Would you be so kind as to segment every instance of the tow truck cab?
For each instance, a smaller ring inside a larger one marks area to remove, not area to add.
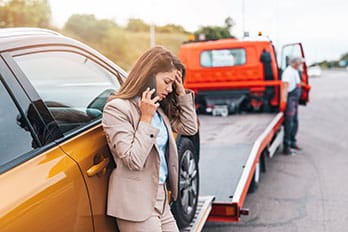
[[[210,41],[196,41],[183,43],[179,50],[179,56],[185,65],[187,72],[185,83],[185,87],[193,90],[196,94],[196,106],[199,112],[204,113],[215,113],[218,108],[222,106],[226,109],[224,113],[235,113],[241,110],[251,111],[274,112],[282,110],[281,101],[281,72],[287,65],[286,60],[291,56],[304,56],[301,44],[293,44],[283,47],[282,58],[282,66],[278,67],[276,51],[271,41],[265,40],[239,40],[230,38]],[[308,85],[307,68],[305,63],[302,68],[302,81]],[[301,102],[304,104],[308,101],[308,94],[309,88],[305,88],[302,92]]]

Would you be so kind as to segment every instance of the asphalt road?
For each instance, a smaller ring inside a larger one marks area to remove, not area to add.
[[[312,89],[310,94],[311,102],[305,107],[301,106],[299,111],[300,127],[298,135],[299,145],[304,149],[293,156],[285,156],[279,153],[267,162],[267,172],[261,175],[261,182],[255,194],[249,194],[243,207],[250,209],[250,216],[242,216],[240,223],[213,223],[207,222],[203,231],[210,232],[230,231],[235,232],[276,232],[300,232],[304,231],[329,232],[333,231],[338,232],[348,231],[348,105],[348,70],[331,70],[323,72],[321,77],[310,78]]]

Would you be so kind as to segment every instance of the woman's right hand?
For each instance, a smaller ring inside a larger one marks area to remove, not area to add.
[[[159,97],[157,96],[152,99],[151,98],[152,95],[155,91],[155,89],[153,89],[147,88],[143,93],[141,99],[139,99],[139,102],[138,102],[141,113],[141,119],[139,120],[146,122],[151,123],[152,118],[154,114],[159,106],[158,99],[159,101]]]

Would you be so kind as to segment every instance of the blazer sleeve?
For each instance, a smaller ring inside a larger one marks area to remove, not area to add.
[[[113,154],[117,157],[131,170],[142,170],[146,160],[154,144],[156,144],[156,138],[159,130],[148,123],[140,121],[138,125],[133,125],[130,116],[132,112],[129,107],[129,104],[125,104],[123,100],[116,99],[106,104],[104,108],[102,122],[103,126],[109,146]]]
[[[186,90],[186,94],[182,96],[177,96],[177,101],[181,108],[181,114],[180,112],[179,118],[177,118],[171,121],[171,124],[173,131],[183,135],[193,135],[197,133],[198,129],[198,121],[196,111],[195,112],[194,93],[190,90]]]

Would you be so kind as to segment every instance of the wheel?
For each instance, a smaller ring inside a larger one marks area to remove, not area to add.
[[[195,214],[197,206],[199,193],[199,171],[196,152],[195,148],[192,141],[189,138],[183,137],[179,140],[178,148],[179,162],[179,174],[178,195],[176,201],[172,203],[171,208],[176,221],[179,228],[187,227],[192,220]]]
[[[206,110],[207,104],[205,100],[201,100],[203,101],[199,101],[199,105],[200,105],[197,111],[198,111],[199,114],[207,114]]]
[[[256,165],[253,177],[248,190],[248,193],[253,193],[257,190],[258,186],[260,180],[261,168],[260,162],[259,161]]]
[[[264,173],[267,171],[266,159],[267,159],[269,152],[265,150],[261,155],[260,160],[260,164],[261,172]]]

